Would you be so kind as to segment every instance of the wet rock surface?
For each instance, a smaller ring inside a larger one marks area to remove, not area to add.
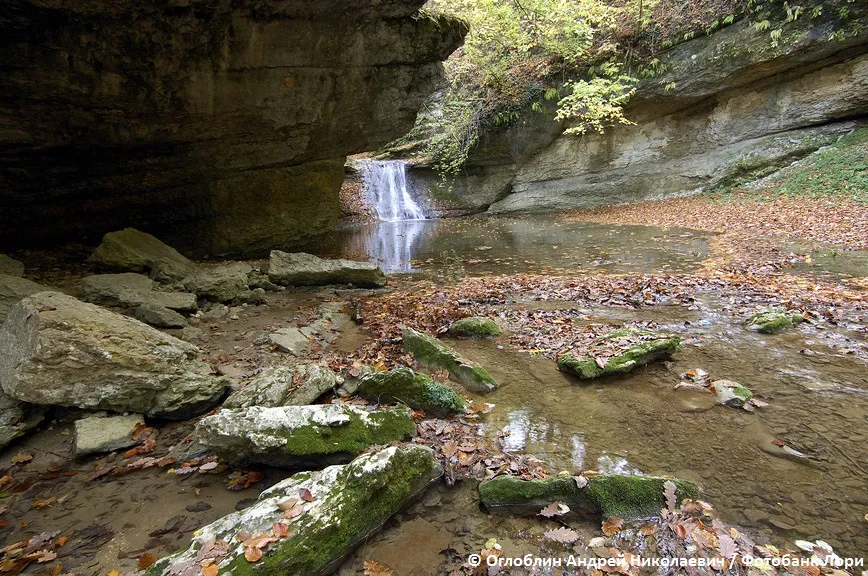
[[[568,352],[558,357],[558,368],[582,379],[592,379],[611,375],[624,374],[654,361],[667,359],[678,350],[681,341],[677,336],[657,334],[651,331],[627,328],[597,337],[586,354],[578,355]]]
[[[380,287],[385,285],[387,281],[385,275],[376,264],[342,259],[322,259],[308,253],[289,253],[276,250],[271,252],[266,271],[271,282],[281,285],[311,285],[350,284],[360,287]]]
[[[396,401],[405,404],[411,408],[424,410],[429,413],[444,415],[461,413],[468,408],[468,403],[450,388],[424,374],[418,374],[409,369],[398,369],[386,372],[377,372],[361,376],[358,393],[362,396],[378,402],[385,402]]]
[[[57,292],[43,292],[20,301],[12,310],[0,333],[0,381],[6,393],[18,399],[35,404],[69,406],[137,413],[168,418],[183,418],[208,409],[220,399],[227,384],[226,380],[213,374],[211,368],[199,360],[199,349],[135,320]]]
[[[321,396],[338,385],[337,375],[326,366],[317,364],[294,364],[266,368],[243,388],[235,391],[227,398],[223,405],[226,408],[247,408],[253,406],[272,407],[296,405],[300,406],[312,404]]]
[[[430,335],[415,330],[409,327],[403,327],[402,332],[403,347],[408,352],[419,362],[426,367],[443,369],[447,370],[460,383],[469,390],[480,393],[487,393],[497,389],[497,383],[482,366],[464,359],[456,352]]]
[[[804,315],[798,313],[792,312],[783,307],[770,307],[759,311],[749,317],[745,322],[746,329],[764,334],[775,334],[790,328],[805,321]]]
[[[139,444],[141,440],[132,438],[137,426],[144,426],[144,418],[139,415],[128,415],[126,416],[94,416],[77,420],[74,425],[75,433],[75,457],[79,458],[89,455],[115,451],[131,447]]]
[[[454,336],[472,338],[486,338],[500,336],[501,330],[495,321],[489,318],[475,317],[470,317],[457,320],[450,326],[449,333]]]
[[[384,445],[411,437],[417,431],[408,409],[403,407],[389,408],[371,411],[353,406],[325,405],[289,406],[267,408],[259,406],[237,409],[225,409],[200,421],[196,430],[196,440],[229,461],[244,463],[256,462],[276,466],[300,469],[305,466],[320,467],[324,464],[347,462],[364,449],[376,445]]]
[[[361,456],[344,466],[333,466],[320,471],[299,473],[263,492],[250,508],[227,516],[198,530],[189,549],[155,563],[145,574],[149,576],[179,574],[188,566],[198,569],[202,561],[210,558],[222,572],[233,573],[243,571],[252,573],[315,576],[330,574],[353,549],[376,531],[394,514],[415,498],[443,473],[429,448],[414,446],[389,448]],[[276,522],[292,530],[292,537],[279,536],[269,543],[260,559],[254,564],[244,558],[245,546],[237,542],[237,533],[274,534]],[[296,506],[300,510],[295,517],[287,518],[283,512]],[[306,500],[299,500],[300,493],[310,494]]]

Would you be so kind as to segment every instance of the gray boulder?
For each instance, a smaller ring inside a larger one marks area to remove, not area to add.
[[[386,276],[379,267],[372,263],[338,259],[322,259],[308,253],[288,253],[277,250],[273,250],[264,271],[272,282],[282,285],[310,285],[351,284],[361,287],[383,287],[387,282]]]
[[[78,408],[140,413],[153,417],[185,418],[208,409],[220,401],[227,384],[227,379],[213,375],[210,367],[198,359],[200,351],[197,347],[159,331],[136,320],[57,292],[42,292],[22,300],[10,312],[0,332],[0,383],[7,394],[22,401],[44,405],[74,406]]]
[[[0,324],[1,326],[11,308],[22,299],[36,293],[45,291],[50,289],[26,279],[10,275],[0,274]]]
[[[402,332],[403,347],[408,352],[421,364],[429,368],[441,368],[446,370],[460,383],[469,390],[479,393],[487,393],[497,389],[497,383],[482,366],[464,359],[456,352],[432,336],[420,332],[408,327],[403,327]]]
[[[75,435],[75,456],[80,457],[92,454],[105,453],[123,449],[139,444],[141,440],[134,440],[132,436],[137,426],[145,423],[142,415],[122,415],[120,416],[101,417],[95,416],[78,420],[74,423]]]
[[[123,230],[105,234],[101,243],[93,253],[89,260],[110,269],[137,272],[147,272],[155,279],[161,281],[177,281],[189,276],[194,270],[196,265],[174,249],[153,236],[133,228],[127,228]]]
[[[23,276],[25,267],[23,263],[4,254],[0,254],[0,274],[18,277]]]
[[[389,444],[416,435],[416,426],[408,409],[399,407],[373,411],[357,407],[328,404],[322,405],[271,407],[254,406],[241,409],[225,409],[200,421],[196,429],[196,439],[228,461],[239,464],[260,463],[279,467],[298,468],[348,462],[356,455],[370,446]]]
[[[186,290],[194,293],[199,297],[218,302],[228,302],[239,298],[244,299],[249,299],[248,273],[253,269],[250,265],[240,262],[215,267],[201,268],[191,275],[185,278],[182,282]]]
[[[155,283],[149,277],[136,273],[120,273],[116,274],[102,274],[87,276],[80,281],[79,286],[84,300],[96,304],[129,308],[147,304],[182,311],[194,311],[198,308],[196,298],[194,294],[182,292],[166,292],[154,290]]]
[[[419,446],[399,446],[360,456],[347,465],[329,467],[320,471],[298,473],[264,491],[252,507],[228,515],[196,531],[188,548],[156,562],[145,572],[145,576],[164,576],[201,573],[201,563],[204,558],[214,558],[220,574],[279,574],[285,576],[320,576],[333,573],[349,553],[385,524],[388,519],[418,497],[443,473],[430,448]],[[288,524],[292,536],[278,538],[264,549],[263,557],[253,565],[244,559],[244,546],[239,545],[235,537],[241,531],[254,535],[272,535],[277,522]],[[310,502],[298,499],[301,492],[310,493]],[[297,510],[293,518],[286,518],[284,509]]]
[[[0,450],[17,438],[22,436],[35,427],[43,420],[44,407],[34,405],[21,402],[0,391]]]
[[[305,351],[309,349],[312,343],[309,337],[302,332],[299,328],[291,327],[279,329],[273,333],[269,334],[269,342],[280,350],[291,354],[297,357],[303,355]]]
[[[187,321],[184,316],[173,310],[153,303],[145,303],[136,308],[134,314],[136,319],[147,324],[160,328],[182,328],[188,325]]]
[[[337,386],[337,375],[326,366],[317,364],[301,364],[295,365],[270,367],[265,369],[245,387],[232,393],[223,404],[224,408],[246,408],[252,406],[270,407],[311,404],[318,398]]]

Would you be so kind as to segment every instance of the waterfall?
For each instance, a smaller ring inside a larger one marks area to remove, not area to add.
[[[425,211],[412,197],[408,191],[405,162],[399,161],[368,161],[363,165],[362,170],[366,194],[369,202],[373,205],[380,220],[388,221],[425,220]]]

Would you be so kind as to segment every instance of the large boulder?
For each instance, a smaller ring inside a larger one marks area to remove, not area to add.
[[[35,427],[43,420],[44,407],[34,405],[21,402],[0,391],[0,450],[17,438],[22,436]]]
[[[160,328],[183,328],[188,326],[188,322],[182,315],[175,311],[166,307],[151,303],[147,303],[139,306],[135,309],[134,314],[135,318],[147,324]]]
[[[344,466],[332,466],[318,472],[300,472],[264,491],[251,507],[224,517],[196,531],[188,548],[153,564],[144,575],[163,576],[200,573],[203,563],[216,563],[220,574],[254,574],[282,576],[320,576],[333,573],[348,554],[442,475],[442,470],[430,449],[420,446],[401,446],[363,455]],[[279,536],[265,547],[263,557],[253,564],[244,558],[245,545],[235,537],[242,531],[254,537],[276,535],[276,522],[288,526],[292,536]],[[296,506],[298,513],[289,518],[283,512]],[[309,502],[299,500],[299,495],[309,493]]]
[[[248,274],[253,268],[247,264],[238,262],[219,266],[199,269],[191,275],[185,278],[182,282],[186,290],[194,293],[199,297],[218,302],[227,302],[237,299],[247,299],[250,291],[248,283]]]
[[[139,413],[154,417],[185,418],[210,408],[224,395],[227,379],[213,375],[210,367],[198,359],[200,352],[197,347],[161,332],[136,320],[57,292],[42,292],[21,300],[10,312],[0,332],[0,383],[7,394],[22,401],[44,405],[76,406],[80,408]]]
[[[233,392],[223,404],[224,408],[247,408],[253,406],[270,407],[311,404],[318,398],[337,386],[337,375],[326,366],[317,364],[299,364],[266,368],[245,387]]]
[[[254,406],[242,409],[225,409],[200,421],[196,429],[196,439],[228,461],[241,464],[256,463],[292,468],[348,462],[360,452],[371,446],[388,444],[413,436],[416,432],[416,427],[408,409],[400,407],[371,411],[356,406],[325,405],[272,407]]]
[[[10,275],[0,274],[0,324],[1,326],[11,308],[22,299],[33,294],[45,291],[50,289],[26,279]]]
[[[127,228],[122,230],[105,234],[101,243],[91,255],[89,260],[110,269],[137,272],[147,272],[155,279],[161,281],[179,281],[194,272],[195,265],[176,250],[153,236],[133,228]]]
[[[517,514],[535,514],[553,502],[564,502],[573,510],[601,514],[606,517],[617,517],[628,519],[657,515],[667,504],[665,494],[667,481],[674,484],[677,503],[685,498],[696,499],[699,495],[699,488],[692,482],[675,479],[635,475],[604,474],[590,477],[562,475],[542,480],[524,480],[511,476],[501,476],[482,482],[478,488],[481,502],[489,512],[503,512]]]
[[[407,368],[403,368],[385,372],[372,372],[361,377],[358,392],[361,396],[381,402],[397,401],[405,404],[414,409],[421,409],[433,414],[450,414],[464,412],[468,406],[466,401],[449,387],[432,379],[425,374],[417,374]]]
[[[273,249],[270,254],[269,262],[263,271],[267,273],[272,282],[282,285],[310,285],[351,284],[361,287],[380,287],[386,284],[387,280],[382,270],[375,264],[368,262],[362,262],[340,259],[322,259],[308,253],[288,253]]]
[[[5,254],[0,254],[0,274],[18,277],[23,276],[25,267],[23,263],[10,257]]]
[[[150,278],[141,274],[133,273],[119,273],[117,274],[98,274],[85,277],[80,281],[79,286],[83,299],[94,304],[131,308],[147,304],[180,311],[192,312],[198,309],[196,295],[184,292],[166,292],[154,290],[155,284]]]
[[[584,355],[567,352],[560,356],[557,363],[559,370],[575,375],[582,379],[592,379],[610,375],[627,373],[636,368],[658,360],[666,359],[676,352],[680,344],[680,339],[676,336],[659,334],[652,331],[632,328],[619,330],[597,337]]]
[[[430,368],[441,368],[449,371],[451,375],[467,389],[479,393],[488,393],[497,388],[497,383],[482,366],[464,359],[456,352],[432,336],[420,332],[408,327],[403,327],[402,332],[403,347],[419,362],[423,365]]]

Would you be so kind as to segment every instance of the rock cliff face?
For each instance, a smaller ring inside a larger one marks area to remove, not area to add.
[[[22,245],[53,242],[72,238],[97,240],[103,232],[130,226],[154,233],[189,254],[216,255],[260,252],[290,244],[333,225],[338,217],[338,197],[345,155],[373,149],[408,131],[420,106],[441,76],[441,62],[460,44],[467,29],[459,22],[416,15],[424,0],[68,0],[4,0],[0,12],[0,245]]]
[[[561,135],[565,126],[530,111],[512,127],[485,135],[472,155],[464,177],[454,186],[456,202],[468,208],[494,213],[582,208],[711,189],[717,185],[768,173],[810,153],[866,120],[868,113],[868,4],[841,2],[850,8],[846,20],[838,19],[836,10],[828,9],[832,16],[812,20],[804,18],[785,26],[781,43],[773,45],[768,31],[759,31],[744,21],[711,35],[678,45],[661,58],[669,70],[662,76],[642,82],[626,113],[637,125],[611,128],[604,135],[590,134],[580,137]],[[844,40],[829,40],[838,29],[848,33]],[[420,179],[431,175],[423,166],[413,175]]]

